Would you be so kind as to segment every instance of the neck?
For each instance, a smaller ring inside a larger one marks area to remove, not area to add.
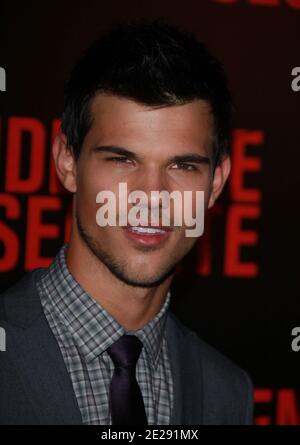
[[[150,288],[131,286],[123,282],[110,272],[110,270],[96,257],[78,235],[72,236],[66,252],[66,260],[69,271],[84,290],[108,312],[127,330],[134,331],[142,328],[155,317],[165,302],[172,278],[172,276],[168,277],[164,282],[155,287]]]

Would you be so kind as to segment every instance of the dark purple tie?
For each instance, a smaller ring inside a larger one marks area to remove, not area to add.
[[[123,335],[113,344],[106,350],[111,358],[115,367],[112,379],[110,385],[110,406],[113,425],[147,425],[147,419],[143,399],[140,388],[137,382],[135,374],[136,370],[136,364],[143,346],[142,342],[135,335]]]

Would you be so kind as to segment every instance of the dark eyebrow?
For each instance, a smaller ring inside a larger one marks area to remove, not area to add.
[[[111,145],[107,146],[97,146],[92,148],[92,151],[99,152],[107,152],[116,154],[124,156],[126,156],[131,159],[138,160],[139,158],[135,153],[129,150],[122,147],[114,146],[109,146]]]
[[[206,156],[200,155],[201,154],[189,153],[191,154],[179,155],[175,156],[169,159],[171,160],[168,161],[172,162],[176,163],[176,162],[180,163],[181,162],[189,162],[201,164],[210,164],[210,158]]]
[[[174,156],[168,159],[168,162],[171,163],[189,162],[201,164],[210,164],[210,159],[209,157],[194,153],[189,153],[187,154]],[[125,148],[117,146],[113,146],[109,145],[110,146],[97,146],[92,148],[93,151],[98,152],[108,152],[124,156],[137,161],[140,159],[137,154]]]

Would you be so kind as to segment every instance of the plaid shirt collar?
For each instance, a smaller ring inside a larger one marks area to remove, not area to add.
[[[52,307],[52,314],[73,337],[81,355],[82,355],[87,363],[96,358],[120,337],[126,333],[133,333],[140,338],[150,359],[150,362],[155,368],[160,354],[166,321],[171,295],[169,290],[166,299],[158,314],[146,325],[142,329],[135,331],[127,331],[97,302],[82,288],[69,271],[66,263],[65,254],[67,243],[60,250],[45,274],[42,278],[42,284]]]

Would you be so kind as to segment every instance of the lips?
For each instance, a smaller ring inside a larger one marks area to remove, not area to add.
[[[158,246],[165,242],[170,235],[173,230],[169,227],[155,225],[147,226],[142,226],[127,226],[123,229],[128,238],[135,242],[137,244],[147,246]]]

